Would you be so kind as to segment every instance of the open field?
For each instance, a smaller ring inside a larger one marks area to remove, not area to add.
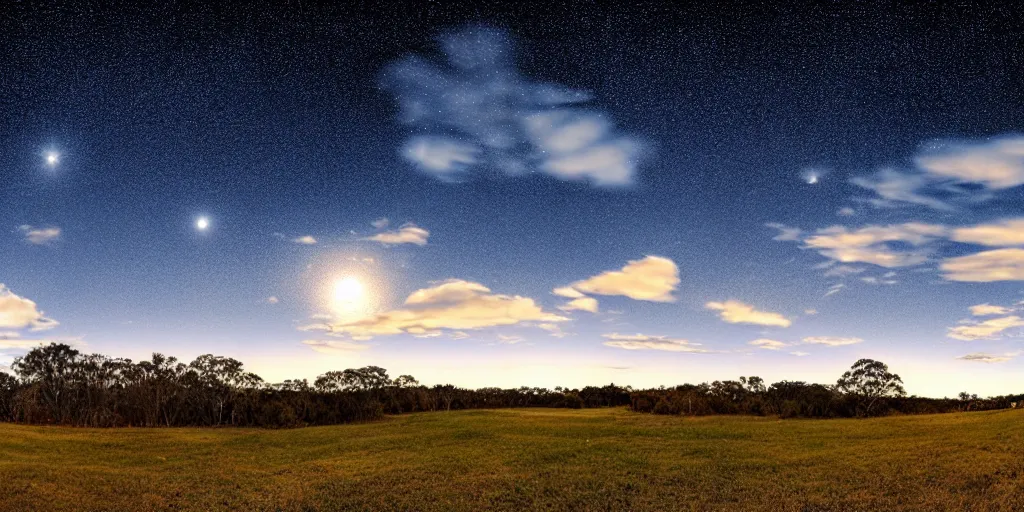
[[[213,429],[86,429],[0,425],[0,510],[475,510],[484,509],[523,510],[1024,510],[1024,410],[851,420],[787,420],[747,417],[690,418],[639,414],[619,409],[560,410],[525,409],[521,410],[482,410],[404,415],[375,423],[289,430]]]

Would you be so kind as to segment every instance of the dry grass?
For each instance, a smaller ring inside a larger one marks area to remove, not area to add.
[[[0,425],[0,510],[527,510],[1024,510],[1024,410],[856,420],[788,420],[742,417],[681,418],[637,414],[618,409],[570,411],[530,409],[414,414],[368,424],[286,430],[210,429],[81,429]]]

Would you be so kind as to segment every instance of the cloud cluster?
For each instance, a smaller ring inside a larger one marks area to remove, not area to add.
[[[914,158],[916,170],[904,172],[889,169],[883,170],[873,176],[852,178],[851,183],[874,192],[876,197],[868,199],[869,203],[879,207],[892,207],[906,204],[921,205],[940,210],[953,210],[956,203],[974,202],[992,197],[995,192],[1024,185],[1024,136],[1012,135],[979,142],[941,142],[932,144],[929,149]]]
[[[386,231],[363,239],[365,240],[378,242],[387,245],[412,244],[422,246],[427,244],[430,232],[413,224],[408,223],[396,230]]]
[[[672,293],[680,283],[678,266],[670,259],[657,256],[647,256],[640,260],[632,260],[619,270],[610,270],[584,280],[578,281],[567,287],[557,288],[552,292],[560,296],[579,300],[587,294],[628,297],[632,299],[657,302],[672,302],[676,300]]]
[[[614,333],[602,335],[607,339],[603,344],[610,347],[619,348],[629,350],[654,350],[676,352],[701,353],[708,353],[712,351],[701,348],[700,344],[691,342],[685,339],[671,338],[664,336],[654,336],[641,334],[629,335]]]
[[[778,313],[759,311],[752,306],[735,300],[729,300],[724,302],[709,302],[704,306],[708,309],[719,311],[719,315],[722,320],[728,323],[741,323],[768,326],[789,327],[792,321]]]
[[[0,329],[27,329],[31,331],[42,331],[56,327],[58,322],[45,316],[33,301],[15,294],[0,282]]]
[[[513,40],[506,32],[488,27],[470,26],[439,39],[445,61],[411,55],[392,64],[384,74],[383,84],[394,92],[401,108],[402,121],[424,133],[408,139],[402,151],[403,156],[423,171],[443,179],[455,180],[473,170],[496,171],[511,175],[540,171],[564,180],[588,180],[596,185],[617,186],[632,184],[643,149],[638,141],[620,133],[606,114],[580,105],[592,99],[589,93],[554,84],[533,81],[521,74],[515,65]]]
[[[989,223],[957,227],[915,222],[891,225],[869,225],[856,228],[833,226],[806,233],[798,229],[775,223],[766,225],[781,232],[774,240],[801,242],[801,249],[814,250],[831,261],[824,266],[827,276],[845,276],[860,272],[858,268],[847,264],[862,263],[889,268],[911,267],[930,262],[937,241],[956,242],[987,247],[1001,247],[967,255],[945,258],[938,265],[945,279],[952,281],[985,282],[1024,280],[1024,217],[997,220]],[[873,284],[894,284],[888,281],[868,278],[864,281]]]
[[[21,225],[18,228],[22,233],[26,241],[35,245],[45,245],[57,240],[61,237],[62,231],[59,227],[48,227],[42,228],[29,225]]]
[[[402,334],[422,335],[443,329],[469,330],[528,322],[554,323],[569,320],[562,316],[546,312],[530,298],[497,294],[481,284],[457,279],[452,279],[431,287],[418,290],[409,295],[401,308],[346,321],[305,326],[306,330],[325,330],[335,335],[347,336],[356,340],[364,340],[375,336]]]

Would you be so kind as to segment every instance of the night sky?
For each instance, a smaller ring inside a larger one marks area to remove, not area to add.
[[[141,360],[158,351],[187,360],[205,352],[234,357],[271,382],[371,364],[430,383],[487,386],[671,385],[744,376],[831,383],[858,358],[882,359],[918,395],[1001,394],[1024,389],[1024,20],[1014,7],[860,5],[854,8],[601,7],[590,4],[453,7],[421,2],[380,7],[323,7],[311,2],[203,6],[169,2],[145,10],[77,2],[60,7],[8,2],[0,11],[0,369],[38,343],[64,342],[82,350]]]

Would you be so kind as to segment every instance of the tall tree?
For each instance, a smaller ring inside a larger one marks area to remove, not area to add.
[[[906,396],[902,380],[899,375],[889,372],[888,366],[882,362],[869,359],[860,359],[852,366],[850,370],[844,373],[837,383],[837,389],[843,393],[855,397],[858,401],[858,411],[868,417],[875,411],[875,407],[879,400],[888,397],[901,397]]]

